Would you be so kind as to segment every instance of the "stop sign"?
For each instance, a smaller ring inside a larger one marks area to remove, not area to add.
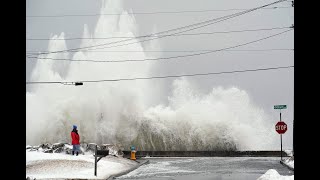
[[[287,131],[287,127],[286,123],[282,122],[284,121],[280,121],[276,123],[278,124],[275,125],[275,129],[279,134],[283,134]]]

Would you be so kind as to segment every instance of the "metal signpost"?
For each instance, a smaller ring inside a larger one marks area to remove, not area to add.
[[[285,109],[288,107],[285,105],[274,105],[274,109],[280,109],[280,121],[276,123],[278,124],[275,125],[275,130],[280,134],[281,144],[281,161],[282,159],[282,134],[283,134],[287,131],[287,127],[286,122],[285,124],[282,120],[281,122],[281,109]]]

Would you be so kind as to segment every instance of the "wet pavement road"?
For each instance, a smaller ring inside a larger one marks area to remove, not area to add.
[[[117,177],[117,179],[126,179],[171,180],[190,180],[194,179],[199,180],[231,180],[235,179],[240,180],[254,180],[258,178],[270,169],[275,169],[281,175],[294,175],[294,172],[280,164],[280,157],[190,157],[186,158],[145,158],[149,160],[149,164],[144,165],[133,171],[123,176]]]

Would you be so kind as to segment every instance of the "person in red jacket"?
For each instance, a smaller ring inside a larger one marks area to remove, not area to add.
[[[80,151],[80,137],[78,133],[77,126],[75,125],[73,125],[73,129],[71,133],[72,142],[73,148],[72,155],[74,155],[75,151],[77,156],[78,156],[78,154]]]

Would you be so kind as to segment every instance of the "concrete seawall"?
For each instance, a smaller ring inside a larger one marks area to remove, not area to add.
[[[281,156],[280,151],[138,151],[137,150],[136,155],[137,158],[142,157],[150,156],[151,157],[279,157]],[[130,155],[131,151],[123,151],[125,157],[130,157]],[[288,153],[287,155],[283,150],[282,156],[284,157],[288,157]]]

